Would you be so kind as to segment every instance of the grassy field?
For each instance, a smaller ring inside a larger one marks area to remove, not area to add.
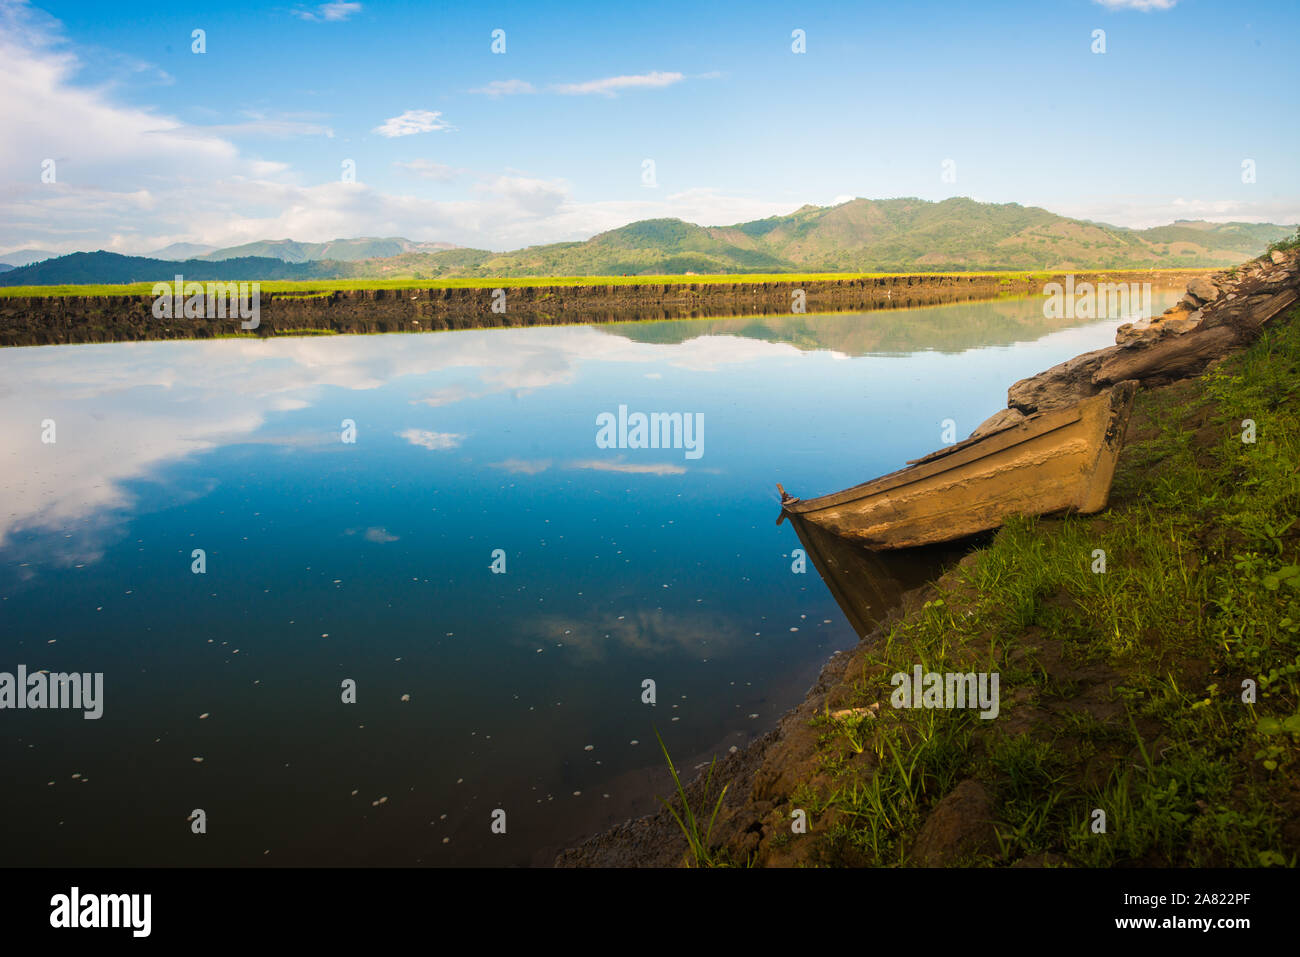
[[[607,286],[669,284],[732,284],[829,282],[897,276],[994,276],[1007,285],[1019,282],[1040,283],[1063,272],[1004,272],[922,273],[849,273],[610,276],[479,278],[428,280],[406,278],[273,281],[260,283],[262,293],[307,295],[361,289],[519,288],[545,286]],[[151,296],[154,283],[142,282],[122,285],[73,285],[0,287],[0,298],[56,296]],[[1154,270],[1112,270],[1114,274],[1174,275],[1190,273],[1189,269],[1158,269]],[[1100,276],[1104,273],[1080,270],[1074,272]]]
[[[988,866],[1026,860],[1050,866],[1296,866],[1300,835],[1300,494],[1300,317],[1300,310],[1249,350],[1199,379],[1141,394],[1108,511],[1096,516],[1017,521],[939,582],[939,593],[851,665],[849,709],[881,702],[878,713],[816,718],[818,773],[792,796],[816,823],[804,839],[778,838],[782,846],[800,842],[803,863],[865,865],[908,864],[927,813],[961,782],[973,782],[988,796],[993,821],[968,820],[974,838],[959,863]],[[891,708],[889,676],[917,665],[935,672],[999,672],[1002,711],[996,720],[982,721],[976,712]],[[1104,834],[1094,829],[1098,809],[1107,815]],[[1245,441],[1247,419],[1254,422],[1254,441]],[[1105,552],[1105,571],[1097,572],[1097,550]]]

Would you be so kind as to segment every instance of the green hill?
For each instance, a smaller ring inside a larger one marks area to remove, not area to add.
[[[398,239],[357,238],[312,244],[284,240],[250,243],[179,262],[98,252],[72,254],[3,273],[0,286],[155,281],[181,273],[193,279],[317,279],[321,278],[438,279],[498,277],[865,272],[1056,271],[1162,268],[1215,268],[1231,266],[1262,253],[1270,243],[1288,237],[1295,227],[1267,224],[1184,221],[1141,231],[1060,216],[1040,208],[954,198],[938,202],[912,199],[856,200],[831,207],[805,206],[791,214],[723,227],[704,227],[673,219],[642,220],[579,242],[552,243],[504,253]]]
[[[1183,222],[1147,230],[1134,230],[1059,216],[1041,208],[981,203],[963,197],[936,202],[917,199],[855,200],[832,207],[806,206],[792,214],[724,227],[702,227],[674,219],[645,220],[603,233],[586,241],[549,244],[503,253],[466,249],[400,256],[365,263],[367,273],[435,278],[491,276],[811,272],[861,272],[1163,268],[1228,266],[1261,253],[1269,243],[1291,234],[1292,227],[1268,224]]]
[[[287,263],[278,259],[245,257],[215,263],[198,260],[171,261],[144,257],[131,257],[104,251],[89,253],[75,253],[0,273],[0,286],[108,284],[171,281],[178,273],[188,281],[225,281],[298,280],[340,277],[346,275],[347,264],[328,262]]]
[[[452,244],[432,242],[420,243],[401,238],[382,238],[362,237],[350,239],[338,239],[323,243],[304,243],[291,240],[267,240],[214,250],[195,258],[211,261],[220,261],[248,257],[268,257],[294,263],[329,260],[348,262],[380,258],[388,258],[414,252],[425,253],[455,248]]]

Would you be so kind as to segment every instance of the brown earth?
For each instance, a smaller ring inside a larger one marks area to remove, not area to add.
[[[984,274],[922,274],[810,282],[752,282],[513,287],[505,290],[505,312],[494,312],[492,288],[357,289],[318,295],[261,293],[259,327],[250,334],[266,337],[312,330],[349,334],[428,331],[727,316],[791,314],[794,291],[804,290],[806,312],[864,311],[1040,294],[1044,283],[1065,277],[1044,275],[1012,277]],[[238,318],[154,319],[152,296],[50,296],[46,297],[0,297],[0,346],[216,337],[242,333]],[[1076,281],[1175,282],[1195,273],[1133,271],[1120,273],[1076,274]]]
[[[832,657],[802,703],[782,717],[777,728],[745,748],[720,760],[708,788],[702,774],[684,789],[691,808],[712,808],[723,785],[726,789],[711,844],[731,863],[761,866],[808,866],[856,863],[851,849],[840,848],[835,861],[824,860],[825,848],[816,842],[791,838],[789,809],[796,806],[795,791],[803,784],[823,793],[832,783],[821,771],[822,757],[815,717],[848,708],[859,699],[858,681],[868,670],[868,652],[888,636],[893,625],[942,593],[957,615],[964,600],[973,604],[979,599],[963,581],[959,568],[977,559],[972,554],[934,582],[911,591],[855,648]],[[1254,340],[1266,323],[1295,302],[1300,279],[1300,251],[1292,250],[1193,282],[1183,302],[1142,330],[1121,329],[1117,346],[1076,358],[1012,387],[1010,408],[1029,413],[1063,405],[1101,390],[1107,378],[1096,373],[1115,357],[1146,356],[1124,367],[1129,374],[1136,368],[1145,388],[1164,391],[1167,406],[1180,407],[1198,446],[1210,447],[1219,437],[1203,427],[1210,412],[1195,382],[1187,378]],[[1060,689],[1009,713],[1000,730],[1014,735],[1058,728],[1074,715],[1085,714],[1103,723],[1118,720],[1125,709],[1112,693],[1122,677],[1108,665],[1067,658],[1061,641],[1033,625],[1015,639],[1011,661],[1031,663],[1046,675],[1048,688]],[[927,811],[906,858],[914,866],[950,866],[994,850],[993,808],[981,782],[966,779]],[[688,862],[689,848],[680,828],[665,809],[656,814],[619,825],[559,854],[555,866],[677,866]],[[1097,754],[1074,772],[1083,784],[1100,784],[1114,762],[1139,760],[1137,749],[1119,745]],[[1159,429],[1138,410],[1129,425],[1126,448],[1148,441]],[[1122,504],[1136,483],[1125,481],[1123,454],[1111,504]],[[1188,681],[1201,680],[1198,661],[1166,663]],[[1052,866],[1062,863],[1051,854],[1005,862],[1015,866]],[[1194,314],[1197,321],[1175,332],[1159,329],[1161,321],[1178,321]],[[838,812],[830,809],[815,824],[819,831],[829,830]],[[1135,731],[1150,741],[1160,730],[1139,720]],[[1170,350],[1164,344],[1181,340],[1192,345]],[[846,755],[847,761],[870,760],[870,754]]]
[[[790,840],[789,808],[796,806],[795,790],[805,783],[825,792],[832,783],[820,770],[826,753],[818,741],[825,732],[813,720],[829,711],[833,715],[860,699],[859,680],[867,670],[868,652],[885,639],[897,622],[919,612],[925,603],[943,595],[958,615],[965,586],[960,571],[977,558],[970,556],[931,583],[904,594],[901,601],[855,648],[833,655],[802,703],[780,719],[777,728],[743,749],[719,759],[708,790],[703,772],[685,788],[690,807],[712,809],[724,784],[727,788],[711,841],[733,863],[780,867],[859,863],[842,854],[833,862],[823,859],[824,848],[814,842]],[[1042,698],[1030,707],[1017,707],[998,721],[1000,734],[1038,734],[1065,722],[1070,714],[1084,713],[1100,721],[1122,720],[1124,709],[1112,693],[1121,676],[1107,665],[1074,660],[1065,654],[1064,643],[1033,625],[1020,636],[1010,659],[1015,663],[1033,662],[1062,693]],[[952,866],[981,853],[996,853],[993,804],[982,783],[967,778],[928,810],[907,858],[913,866]],[[559,854],[555,867],[669,867],[687,864],[690,850],[680,828],[665,809],[653,815],[625,822]],[[1101,784],[1113,760],[1138,756],[1125,748],[1123,754],[1098,754],[1077,772],[1082,784]],[[1156,435],[1155,424],[1136,412],[1127,435],[1129,446]],[[1194,382],[1182,382],[1159,387],[1179,402],[1191,402],[1197,394]],[[821,833],[833,826],[837,812],[832,809],[809,824]],[[1011,862],[1014,866],[1053,866],[1055,859],[1029,859]],[[1205,419],[1206,409],[1188,407],[1190,420]],[[1150,737],[1154,730],[1139,723],[1139,729]],[[864,752],[851,760],[870,760]],[[964,595],[973,605],[978,595]],[[1206,445],[1218,439],[1207,435]]]

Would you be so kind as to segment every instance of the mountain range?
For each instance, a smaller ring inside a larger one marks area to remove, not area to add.
[[[1167,226],[1138,230],[1060,216],[1040,208],[954,198],[938,202],[916,199],[854,200],[830,207],[806,206],[788,215],[720,227],[703,227],[675,219],[642,220],[579,242],[551,243],[504,253],[396,238],[358,238],[319,243],[272,240],[221,249],[177,243],[146,257],[128,257],[106,252],[78,253],[31,264],[0,256],[16,268],[0,274],[0,285],[137,282],[168,279],[178,272],[195,279],[382,278],[439,279],[502,276],[660,275],[698,273],[869,272],[938,272],[984,270],[1073,270],[1224,267],[1255,256],[1296,229],[1289,225],[1179,221]]]

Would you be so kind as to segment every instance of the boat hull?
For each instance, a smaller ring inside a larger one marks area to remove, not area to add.
[[[1033,415],[1007,428],[933,453],[901,470],[844,491],[812,499],[783,498],[783,509],[842,537],[879,549],[903,548],[948,541],[996,528],[1012,515],[1038,515],[1064,511],[1094,513],[1106,506],[1118,456],[1122,446],[1138,383],[1129,381],[1069,408]]]

